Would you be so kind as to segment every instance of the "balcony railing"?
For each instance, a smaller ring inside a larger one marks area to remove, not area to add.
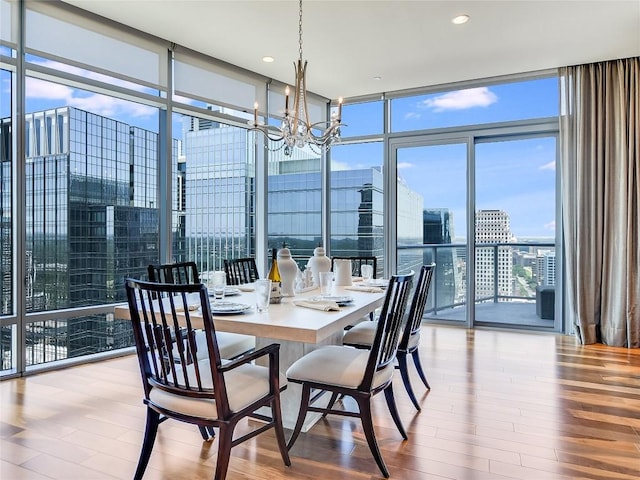
[[[536,300],[538,287],[555,284],[555,242],[520,242],[518,243],[485,243],[476,245],[475,254],[475,276],[476,304],[491,302],[531,302]],[[398,273],[417,269],[423,264],[436,263],[436,268],[425,314],[436,314],[440,311],[465,306],[467,302],[467,243],[449,243],[445,244],[398,245]]]

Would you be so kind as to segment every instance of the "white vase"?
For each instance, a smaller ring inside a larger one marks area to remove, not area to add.
[[[335,286],[352,286],[352,263],[350,259],[335,259],[334,262]]]
[[[298,271],[298,267],[295,261],[292,259],[290,251],[288,248],[283,248],[278,251],[277,256],[278,266],[281,278],[281,287],[283,296],[294,296],[295,292],[294,288]]]
[[[323,247],[318,247],[314,249],[314,255],[308,260],[307,267],[312,273],[313,282],[317,287],[319,284],[319,272],[327,272],[331,270],[331,262],[330,258],[325,255],[325,251]]]

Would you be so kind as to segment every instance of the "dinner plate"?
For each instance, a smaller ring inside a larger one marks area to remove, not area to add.
[[[318,296],[311,299],[314,301],[327,301],[334,302],[340,306],[349,305],[354,299],[350,296],[334,296],[328,295],[330,296]]]
[[[385,279],[373,279],[359,284],[363,286],[385,288],[388,286],[389,280]]]
[[[239,288],[233,287],[226,287],[225,290],[225,297],[228,296],[232,296],[239,295],[241,292]],[[213,297],[214,295],[213,289],[209,289],[209,296]]]
[[[223,302],[211,302],[211,312],[214,314],[232,314],[243,313],[251,308],[250,305],[231,302],[221,301]]]

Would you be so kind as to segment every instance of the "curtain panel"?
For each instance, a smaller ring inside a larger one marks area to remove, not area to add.
[[[588,344],[600,342],[607,345],[640,348],[640,104],[639,97],[640,57],[561,68],[560,75],[562,100],[560,129],[563,226],[565,253],[565,313],[573,323],[580,343]]]

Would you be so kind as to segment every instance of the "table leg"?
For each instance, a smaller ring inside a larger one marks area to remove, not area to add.
[[[280,371],[284,374],[291,365],[297,360],[308,353],[323,345],[334,345],[341,344],[342,332],[339,332],[333,336],[326,339],[318,344],[310,344],[298,342],[278,340],[267,338],[258,337],[256,340],[256,349],[274,343],[280,343]],[[281,399],[283,422],[284,427],[288,429],[293,429],[297,419],[302,391],[301,385],[295,383],[289,382],[286,389],[281,395]],[[309,412],[306,417],[302,430],[304,432],[308,431],[321,417],[321,413]],[[328,396],[320,401],[328,402],[330,396]]]

